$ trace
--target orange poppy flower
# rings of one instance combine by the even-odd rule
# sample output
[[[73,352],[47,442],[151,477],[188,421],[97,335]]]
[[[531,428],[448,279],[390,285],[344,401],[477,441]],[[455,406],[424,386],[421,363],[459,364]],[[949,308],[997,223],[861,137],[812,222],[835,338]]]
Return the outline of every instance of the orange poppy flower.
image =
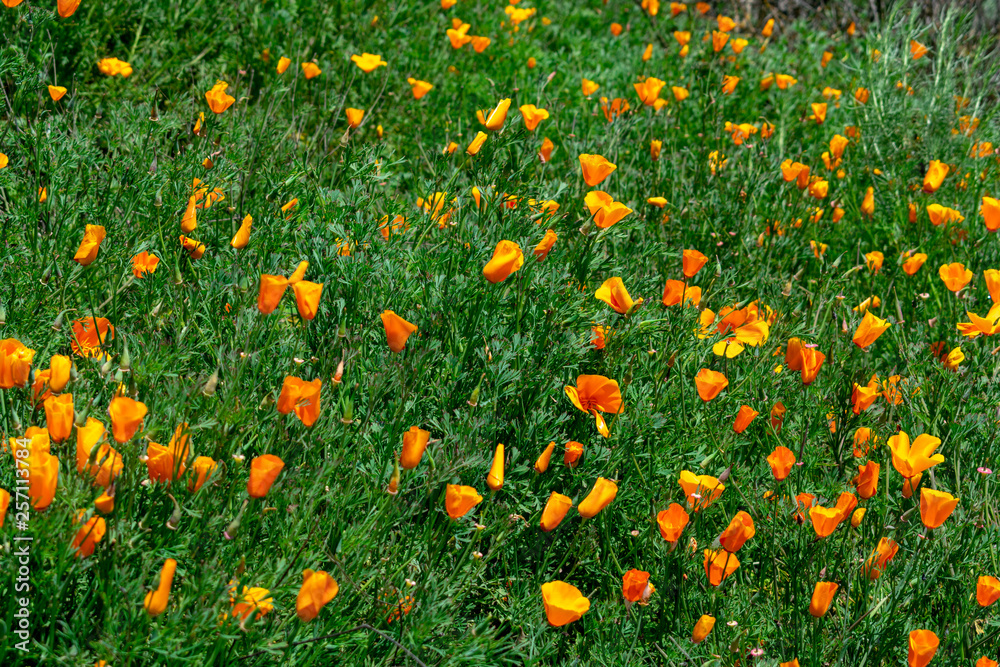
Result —
[[[225,92],[229,84],[220,80],[204,95],[211,110],[216,114],[220,114],[226,111],[236,100]]]
[[[36,351],[27,347],[17,340],[12,338],[0,340],[0,388],[7,389],[26,386],[30,376],[32,362]]]
[[[534,131],[542,120],[548,119],[550,116],[547,110],[538,108],[533,105],[528,104],[519,107],[526,129],[530,131]]]
[[[592,518],[613,501],[617,495],[618,487],[614,481],[599,477],[595,483],[594,487],[584,500],[579,503],[578,510],[580,514],[585,519]]]
[[[829,536],[837,527],[844,518],[843,514],[838,508],[828,508],[817,505],[809,509],[809,516],[815,531],[819,538],[823,538]]]
[[[87,224],[85,228],[84,236],[73,258],[78,263],[82,266],[87,266],[93,262],[97,257],[101,244],[106,236],[106,232],[104,226],[91,225]]]
[[[698,644],[702,642],[710,634],[716,622],[716,618],[708,615],[702,615],[696,623],[692,632],[692,639],[693,643]]]
[[[173,579],[175,575],[177,563],[175,559],[169,558],[165,560],[161,569],[159,581],[156,589],[148,592],[144,599],[143,607],[149,617],[154,618],[163,613],[166,609],[168,602]]]
[[[309,622],[317,617],[322,607],[334,599],[339,592],[339,585],[327,572],[323,571],[316,572],[306,568],[303,572],[303,582],[297,595],[296,602],[296,614],[302,622]]]
[[[193,492],[197,492],[211,476],[217,467],[217,463],[209,457],[205,456],[198,456],[192,463],[191,469],[193,472],[192,476],[189,480],[188,487],[189,491]]]
[[[605,281],[595,293],[595,298],[606,303],[614,310],[620,314],[625,315],[629,314],[633,309],[642,303],[642,299],[636,302],[632,300],[620,277],[613,277]]]
[[[894,557],[898,551],[899,547],[896,542],[888,538],[882,537],[875,550],[866,562],[862,570],[870,580],[877,580]]]
[[[588,186],[593,187],[603,182],[612,172],[616,170],[617,166],[600,155],[580,154],[579,159],[583,173],[584,180]]]
[[[463,517],[474,507],[481,502],[483,498],[471,487],[448,484],[446,490],[446,511],[452,519],[457,519]]]
[[[792,466],[795,464],[796,458],[793,452],[784,446],[777,446],[773,452],[767,457],[767,461],[771,468],[774,478],[778,481],[784,480],[790,473]]]
[[[88,557],[92,555],[96,546],[103,538],[106,533],[106,521],[101,517],[92,517],[83,524],[74,537],[71,546],[76,552],[76,557],[81,558]],[[81,521],[85,514],[85,510],[79,510],[77,517],[77,521]]]
[[[918,629],[909,633],[908,642],[908,667],[926,667],[931,661],[938,649],[939,645],[939,640],[936,634],[930,630],[922,629]]]
[[[749,426],[759,413],[759,412],[744,404],[739,410],[734,421],[733,430],[737,433],[743,433]]]
[[[990,576],[980,576],[977,581],[977,601],[980,606],[987,607],[1000,600],[1000,579]]]
[[[706,475],[698,475],[686,470],[682,470],[679,477],[679,483],[685,495],[688,506],[697,512],[708,507],[720,497],[725,487],[717,478]]]
[[[657,522],[662,538],[673,546],[677,543],[684,529],[689,522],[689,516],[682,506],[676,503],[671,503],[667,510],[660,511],[657,516]]]
[[[550,532],[556,528],[561,522],[572,506],[572,500],[567,496],[552,492],[543,511],[540,524],[540,527],[543,532]]]
[[[381,317],[386,334],[389,347],[392,352],[398,353],[403,350],[410,335],[418,330],[417,326],[407,321],[390,310],[382,312]]]
[[[716,550],[704,549],[704,566],[705,572],[711,586],[716,587],[720,585],[722,581],[738,569],[740,563],[735,554],[729,553],[723,549]]]
[[[410,77],[411,78],[407,78],[407,82],[411,87],[413,98],[419,100],[435,87],[431,83]]]
[[[322,71],[316,63],[310,62],[306,62],[301,64],[304,76],[308,80],[316,77],[320,75]]]
[[[852,482],[855,486],[860,497],[864,499],[868,499],[874,496],[877,492],[879,479],[880,466],[878,462],[870,461],[866,465],[860,466],[858,475],[853,478]]]
[[[950,166],[938,160],[932,160],[929,165],[923,183],[923,191],[928,194],[934,193],[942,184],[950,169]]]
[[[622,580],[622,593],[627,604],[638,602],[643,603],[648,600],[650,596],[655,589],[649,582],[650,573],[633,568],[624,574]]]
[[[736,553],[744,544],[749,539],[755,535],[755,528],[754,523],[749,514],[741,510],[733,518],[719,538],[720,544],[725,550],[731,553]]]
[[[565,582],[558,580],[542,584],[541,588],[546,618],[551,626],[560,627],[580,619],[590,608],[590,601],[574,586]]]
[[[809,613],[816,618],[820,618],[826,615],[838,589],[839,585],[833,582],[817,582],[810,602]]]
[[[864,316],[853,336],[852,340],[854,344],[863,349],[869,346],[883,333],[891,326],[890,323],[873,315],[870,311],[866,311]]]
[[[603,191],[591,191],[585,197],[585,204],[593,217],[595,224],[602,229],[609,228],[633,212],[634,211],[621,202],[614,201],[612,197]]]
[[[262,498],[266,496],[277,477],[285,465],[281,458],[271,454],[265,454],[254,458],[251,462],[250,474],[247,486],[248,494],[254,498]]]
[[[949,290],[953,292],[957,292],[966,286],[971,281],[973,274],[971,270],[967,270],[962,263],[955,262],[950,264],[943,264],[939,269],[939,276]]]
[[[556,445],[556,443],[552,440],[539,456],[536,460],[534,467],[535,471],[540,474],[546,472],[550,462],[552,454]]]
[[[729,381],[722,373],[704,368],[699,371],[695,377],[695,383],[699,396],[704,402],[708,402],[712,400],[723,390],[728,387]]]
[[[494,284],[504,281],[513,273],[517,271],[523,266],[524,256],[518,244],[512,241],[502,240],[497,244],[490,261],[483,267],[483,273],[487,280]]]
[[[295,376],[286,376],[277,403],[277,409],[279,413],[285,415],[293,411],[306,427],[311,427],[317,421],[321,408],[321,400],[322,378],[317,378],[309,383]]]
[[[934,490],[923,487],[920,494],[920,511],[922,523],[929,529],[939,528],[952,513],[960,500],[948,493]]]

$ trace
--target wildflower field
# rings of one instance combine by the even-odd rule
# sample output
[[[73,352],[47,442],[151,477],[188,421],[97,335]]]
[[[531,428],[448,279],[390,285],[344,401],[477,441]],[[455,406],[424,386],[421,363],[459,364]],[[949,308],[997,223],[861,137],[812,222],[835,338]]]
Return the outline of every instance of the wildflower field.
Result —
[[[998,40],[956,7],[927,16],[916,9],[833,2],[825,12],[792,16],[754,3],[671,3],[648,0],[358,0],[179,3],[160,0],[0,0],[0,665],[124,666],[129,665],[381,665],[994,666],[1000,658],[1000,443],[1000,141]]]

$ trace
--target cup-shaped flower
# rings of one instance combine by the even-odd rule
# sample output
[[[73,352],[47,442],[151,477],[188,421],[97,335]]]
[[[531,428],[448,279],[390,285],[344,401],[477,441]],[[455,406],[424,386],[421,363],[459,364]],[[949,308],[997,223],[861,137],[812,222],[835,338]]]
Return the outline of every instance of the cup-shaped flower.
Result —
[[[505,98],[500,100],[496,106],[485,119],[485,126],[487,130],[496,131],[502,128],[511,104],[511,98]]]
[[[313,320],[318,312],[318,307],[323,288],[323,284],[306,281],[295,282],[293,289],[295,295],[297,308],[300,316],[306,320]]]
[[[365,110],[351,107],[345,109],[348,126],[352,129],[359,127],[364,117]]]
[[[491,259],[483,268],[483,273],[488,281],[495,284],[504,281],[513,273],[520,269],[524,262],[524,256],[518,244],[508,240],[501,240],[497,245]]]
[[[572,506],[572,499],[566,496],[552,491],[542,514],[540,525],[541,530],[545,532],[549,532],[555,529],[561,522]]]
[[[473,487],[448,484],[446,491],[446,511],[452,519],[457,519],[464,516],[483,499]]]
[[[684,249],[682,256],[682,266],[685,277],[690,278],[695,276],[708,261],[708,257],[702,253],[693,249]]]
[[[749,539],[755,535],[755,526],[752,518],[747,512],[740,510],[733,518],[721,535],[719,539],[721,547],[731,553],[737,552],[744,544]]]
[[[407,340],[411,334],[417,331],[418,327],[399,316],[391,310],[386,310],[381,316],[390,350],[395,353],[401,352],[405,347]]]
[[[317,378],[309,383],[295,376],[286,376],[277,403],[277,409],[280,414],[287,414],[293,411],[306,427],[310,427],[317,421],[321,408],[321,400],[322,378]]]
[[[924,178],[923,185],[923,191],[929,194],[935,192],[942,184],[949,171],[949,166],[938,160],[931,160]]]
[[[609,161],[601,155],[593,154],[580,154],[579,159],[582,169],[584,180],[588,186],[593,187],[603,182],[612,172],[616,170],[617,166]]]
[[[81,558],[88,557],[92,555],[96,546],[103,538],[106,533],[106,523],[104,518],[95,516],[87,520],[79,529],[75,535],[70,547],[76,551],[76,557]],[[80,510],[78,517],[78,521],[83,519],[84,511]]]
[[[816,618],[820,618],[825,616],[840,585],[833,582],[821,582],[816,583],[809,607],[809,613]]]
[[[809,509],[809,516],[815,531],[819,538],[823,538],[829,536],[837,527],[844,518],[843,512],[836,508],[828,508],[817,505]]]
[[[928,257],[925,253],[915,253],[903,262],[902,267],[906,274],[912,276],[921,268],[926,261]]]
[[[548,622],[555,627],[561,627],[579,619],[590,609],[590,601],[573,585],[558,580],[542,584],[541,588],[544,608]]]
[[[309,622],[316,618],[323,606],[333,600],[339,592],[339,585],[326,571],[315,572],[306,568],[303,572],[303,582],[296,599],[296,609],[297,615],[302,622]]]
[[[689,515],[682,506],[676,503],[671,503],[668,509],[660,511],[657,515],[657,522],[662,538],[672,545],[676,544],[689,521]]]
[[[865,314],[853,336],[852,340],[854,344],[863,349],[869,346],[891,326],[889,322],[875,316],[870,310],[866,310]]]
[[[920,494],[920,513],[922,523],[929,529],[939,528],[952,513],[960,500],[948,493],[922,487]]]
[[[779,445],[774,450],[766,459],[771,468],[774,478],[778,481],[784,480],[789,474],[796,460],[794,453],[788,448]]]
[[[380,55],[365,53],[361,54],[363,55],[352,55],[350,60],[366,73],[370,73],[379,67],[386,66],[388,63],[382,59]]]
[[[258,310],[263,314],[267,315],[274,311],[278,305],[288,285],[288,280],[282,276],[261,274],[259,292],[257,303]]]
[[[279,457],[271,454],[266,454],[253,458],[247,487],[248,493],[252,498],[262,498],[266,496],[285,464]]]
[[[614,500],[617,494],[618,488],[617,483],[599,476],[594,487],[584,500],[579,503],[578,510],[580,515],[587,519],[594,517]]]
[[[187,423],[182,423],[176,428],[169,445],[165,447],[154,442],[150,442],[147,448],[147,465],[150,481],[169,482],[180,477],[186,469],[186,462],[190,449],[190,435]]]
[[[698,475],[686,470],[682,470],[679,477],[679,483],[683,490],[689,507],[693,508],[696,512],[706,508],[716,500],[726,488],[717,478],[706,475]]]
[[[979,577],[977,581],[977,591],[976,596],[978,604],[983,607],[987,607],[993,604],[1000,599],[1000,579],[992,576],[983,575]]]
[[[17,340],[12,338],[0,340],[0,389],[7,389],[26,386],[31,373],[31,364],[35,355],[36,351],[27,347]]]
[[[949,290],[953,292],[957,292],[967,285],[971,280],[973,276],[972,271],[967,269],[962,263],[955,262],[955,263],[941,265],[939,269],[939,276]]]
[[[689,302],[696,307],[700,305],[702,294],[702,289],[697,286],[692,286],[687,284],[683,281],[672,279],[667,279],[665,286],[662,300],[663,306],[671,306],[680,304]]]
[[[863,567],[863,571],[869,579],[876,580],[881,576],[888,564],[894,557],[898,551],[899,547],[897,543],[891,539],[883,537],[880,540],[876,548]]]
[[[554,245],[558,237],[555,231],[551,229],[548,229],[542,240],[538,243],[533,252],[534,256],[540,261],[544,261]]]
[[[112,422],[112,429],[115,440],[120,443],[126,443],[133,437],[141,425],[147,411],[147,406],[143,403],[124,396],[115,396],[109,406],[109,412]]]
[[[649,584],[650,573],[633,568],[623,575],[622,594],[627,603],[643,602],[648,599],[650,593],[653,587]]]
[[[224,112],[237,100],[233,97],[225,92],[229,84],[220,80],[205,94],[206,100],[210,108],[214,113],[219,114]]]
[[[407,78],[407,82],[411,87],[413,97],[418,100],[427,94],[434,87],[431,83],[410,77],[411,78]]]
[[[143,607],[149,617],[154,618],[163,613],[166,609],[168,602],[173,579],[176,571],[177,561],[171,558],[167,558],[162,567],[158,584],[156,589],[149,591],[145,597]]]
[[[702,615],[696,623],[692,632],[692,639],[693,643],[698,644],[702,642],[710,633],[714,627],[716,621],[715,617],[708,615]]]
[[[654,77],[647,77],[643,82],[633,84],[637,94],[645,106],[653,106],[666,82]]]
[[[538,108],[533,105],[522,105],[519,109],[522,115],[525,126],[528,131],[534,131],[542,120],[548,119],[551,116],[547,110]]]
[[[620,314],[625,315],[629,313],[637,304],[641,304],[641,300],[637,302],[633,301],[623,283],[621,277],[612,277],[605,281],[598,289],[595,293],[595,298],[606,303],[614,310]]]
[[[191,466],[191,476],[188,483],[189,492],[197,492],[211,476],[217,468],[217,464],[212,458],[205,456],[197,456],[194,460]]]
[[[926,667],[931,661],[938,649],[939,645],[939,640],[936,634],[930,630],[922,629],[918,629],[909,633],[908,644],[908,667]]]
[[[704,549],[704,566],[705,572],[711,586],[716,587],[720,585],[722,581],[738,569],[740,563],[736,555],[728,552],[723,549],[716,550]]]
[[[81,0],[57,0],[57,12],[61,18],[70,18],[76,11],[80,4]]]
[[[101,245],[106,235],[106,229],[102,226],[88,224],[85,228],[84,236],[73,258],[78,263],[82,266],[87,266],[93,262],[97,257]]]
[[[316,77],[320,75],[322,71],[315,62],[306,62],[301,64],[304,76],[308,80]]]
[[[478,154],[488,137],[488,136],[485,132],[479,131],[467,148],[466,153],[471,156]]]
[[[892,454],[893,465],[903,477],[910,478],[915,476],[945,460],[944,456],[940,454],[934,454],[934,450],[941,444],[941,440],[928,434],[922,434],[918,436],[911,442],[907,433],[901,431],[897,434],[888,438],[888,445]]]
[[[593,217],[594,224],[601,229],[607,229],[631,214],[634,211],[621,202],[616,201],[609,195],[602,191],[596,190],[588,193],[585,197],[585,204]]]
[[[241,622],[245,622],[257,611],[258,617],[263,616],[273,610],[274,606],[268,589],[257,587],[249,588],[244,585],[241,596],[237,599],[231,595],[232,608],[231,615],[239,618]]]
[[[728,386],[729,381],[722,373],[704,368],[699,371],[695,377],[695,383],[699,397],[705,402],[713,400],[723,390]]]
[[[540,454],[534,465],[535,472],[540,474],[546,472],[550,462],[552,454],[556,445],[555,441],[551,441],[547,446],[544,451]]]
[[[58,396],[51,396],[44,401],[44,409],[46,417],[46,424],[51,440],[57,443],[61,443],[70,435],[75,417],[72,394],[63,394]]]
[[[429,441],[430,436],[430,432],[422,429],[416,426],[411,426],[408,431],[404,433],[402,451],[399,462],[400,466],[405,469],[413,469],[419,464]]]

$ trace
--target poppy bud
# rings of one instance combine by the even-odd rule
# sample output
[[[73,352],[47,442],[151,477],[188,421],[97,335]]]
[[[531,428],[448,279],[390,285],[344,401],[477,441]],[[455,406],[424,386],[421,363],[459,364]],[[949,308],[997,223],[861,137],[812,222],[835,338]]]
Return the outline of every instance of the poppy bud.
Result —
[[[181,509],[177,501],[171,494],[167,494],[173,503],[174,509],[171,515],[165,524],[168,529],[173,530],[177,530],[182,515],[181,513]]]
[[[131,359],[127,342],[125,344],[124,351],[120,360],[119,365],[120,370],[124,372],[129,372],[130,370]]]
[[[231,540],[235,538],[238,532],[242,518],[250,499],[245,499],[237,515],[224,532],[224,536],[227,540]],[[243,561],[241,561],[240,567],[241,569],[244,565]]]
[[[395,496],[398,492],[398,487],[401,475],[400,467],[398,463],[394,458],[393,463],[393,471],[387,490],[387,494]]]
[[[483,373],[478,384],[474,389],[470,397],[470,399],[467,403],[472,407],[476,407],[478,404],[482,382],[485,377],[485,373]]]
[[[215,394],[219,380],[219,372],[217,368],[206,382],[202,390],[202,394],[207,397],[212,396]]]

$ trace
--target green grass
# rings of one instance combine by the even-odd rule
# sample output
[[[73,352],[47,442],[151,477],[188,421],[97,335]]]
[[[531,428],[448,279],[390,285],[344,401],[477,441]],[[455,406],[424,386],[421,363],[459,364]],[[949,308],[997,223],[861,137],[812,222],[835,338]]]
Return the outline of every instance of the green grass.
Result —
[[[843,25],[779,19],[770,40],[753,24],[733,31],[750,43],[732,62],[701,40],[728,6],[671,16],[668,2],[652,20],[633,2],[521,1],[539,11],[513,31],[500,3],[464,0],[445,12],[437,2],[84,2],[70,19],[29,0],[0,12],[0,151],[10,158],[0,174],[0,332],[35,350],[33,373],[49,368],[51,355],[74,355],[75,375],[68,386],[79,421],[92,416],[111,428],[108,406],[118,387],[149,407],[141,432],[117,448],[124,462],[105,536],[88,558],[74,556],[75,514],[103,492],[76,470],[76,433],[50,450],[61,462],[53,504],[31,512],[31,649],[15,649],[16,498],[0,531],[0,622],[3,665],[289,664],[402,665],[775,665],[797,657],[802,665],[904,665],[910,631],[932,629],[941,640],[933,665],[972,665],[982,654],[999,661],[1000,617],[975,602],[978,576],[1000,576],[996,477],[976,468],[999,468],[997,436],[1000,362],[993,337],[963,338],[955,325],[992,306],[983,271],[1000,268],[1000,250],[979,213],[981,198],[1000,193],[998,160],[969,154],[976,141],[998,144],[996,40],[971,41],[964,16],[951,12],[930,26],[898,9],[849,38]],[[712,353],[721,333],[698,338],[699,308],[660,305],[666,279],[681,279],[681,253],[690,247],[710,258],[693,280],[711,311],[758,301],[775,314],[766,342],[730,360]],[[899,431],[940,437],[944,459],[920,483],[961,498],[943,527],[927,531],[884,442]],[[830,508],[868,460],[881,464],[880,485],[857,529],[846,521],[826,539],[794,521],[796,493],[810,493]],[[192,454],[219,462],[210,483],[192,494],[186,482],[150,483],[142,457],[150,441],[166,445],[179,424],[189,424]],[[660,535],[655,514],[684,499],[680,471],[728,477],[721,498],[692,518],[674,551]],[[563,392],[581,374],[601,374],[621,384],[624,408],[605,439]],[[261,274],[288,276],[305,259],[307,280],[325,285],[316,319],[299,318],[291,288],[270,316],[256,308]],[[738,553],[741,567],[718,588],[708,585],[702,556],[741,509],[753,518],[757,532]],[[322,380],[320,419],[310,428],[275,406],[286,375]],[[572,583],[592,602],[583,618],[558,629],[547,624],[540,586],[555,579]],[[28,388],[0,389],[0,426],[5,441],[47,421]],[[71,353],[73,319],[107,317],[115,328],[108,364]],[[310,624],[296,617],[296,598],[305,568],[330,572],[341,590]],[[199,260],[184,253],[177,238],[195,177],[226,197],[198,214]],[[229,581],[270,590],[275,609],[241,628],[229,615]],[[827,360],[809,386],[774,353],[793,337],[818,345]],[[432,433],[420,466],[403,472],[397,496],[386,493],[405,430],[416,425]],[[850,393],[873,375],[907,380],[900,405],[882,398],[855,416]],[[865,351],[850,342],[861,317],[853,308],[874,294],[891,328]],[[582,201],[591,189],[604,190],[634,212],[607,230],[595,228]],[[286,466],[265,498],[245,500],[251,458],[277,454]],[[506,125],[472,158],[463,152],[480,128],[475,112],[512,98]],[[499,284],[481,273],[501,239],[521,245],[524,267]],[[818,201],[781,178],[780,163],[797,159],[829,182],[829,195]],[[167,557],[179,563],[167,610],[151,620],[142,607]],[[594,298],[596,288],[616,276],[642,305],[625,318]],[[618,482],[617,499],[585,522],[575,509],[600,476]],[[648,572],[656,589],[647,606],[625,607],[621,576],[634,567]],[[390,309],[419,327],[399,355],[389,351],[379,314]],[[473,485],[485,500],[458,521],[445,513],[446,484]],[[453,49],[445,35],[456,16],[493,41],[483,53]],[[538,530],[542,509],[553,490],[574,499],[574,508],[550,534]],[[603,154],[618,169],[595,189],[581,179],[580,153]],[[899,553],[875,582],[861,568],[883,536],[899,543]],[[72,260],[88,223],[107,229],[97,260],[85,268]],[[850,125],[861,129],[843,154],[843,178],[825,168],[820,155]],[[710,403],[699,399],[693,378],[702,367],[725,373],[729,387]],[[841,585],[827,616],[818,620],[807,613],[814,585],[821,578]],[[449,224],[442,229],[416,206],[437,191],[455,198]],[[663,109],[644,108],[632,85],[648,75],[665,80]],[[976,275],[956,297],[938,277],[939,265],[960,261]],[[765,458],[781,444],[803,463],[777,484]],[[491,493],[485,481],[497,443],[505,444],[505,486]],[[936,158],[953,166],[937,193],[920,191],[928,163]],[[775,126],[738,147],[724,130],[725,122]],[[237,102],[217,116],[203,95],[221,78]],[[881,442],[862,460],[852,456],[852,437],[858,427],[869,427]],[[807,117],[827,86],[843,91],[821,126]],[[925,210],[933,202],[960,210],[965,222],[933,226]],[[126,60],[135,70],[129,78],[103,76],[95,63],[106,56]],[[937,341],[966,355],[956,371],[948,370],[928,349]],[[131,258],[144,250],[162,259],[154,274],[133,278]],[[599,97],[625,98],[632,108],[609,125],[600,109]],[[0,488],[15,490],[15,461],[11,449],[0,454]],[[362,52],[380,54],[389,64],[366,75],[349,60]],[[529,133],[516,109],[526,103],[552,114]],[[254,216],[250,243],[240,251],[228,243],[246,215]],[[915,276],[902,271],[900,254],[914,249],[929,256]],[[704,613],[718,619],[704,643],[691,642],[691,629]],[[798,82],[788,90],[758,88],[768,73],[791,74]],[[744,403],[762,413],[742,435],[731,424]],[[384,240],[378,222],[405,215],[410,229]],[[531,253],[549,227],[559,238],[543,263]],[[548,472],[535,474],[534,461],[551,440],[557,443]],[[559,210],[542,220],[527,200],[557,200]],[[578,467],[563,464],[564,444],[584,444]],[[413,99],[407,76],[435,85],[420,101]],[[779,401],[788,409],[780,431],[770,427],[769,411]],[[674,30],[691,30],[690,54],[681,59]],[[590,344],[595,325],[611,327],[603,351]],[[361,127],[348,129],[345,107],[366,109]],[[961,114],[980,119],[977,130],[955,134]],[[547,164],[536,156],[543,136],[557,146]],[[865,268],[865,252],[886,256],[880,273]],[[315,59],[323,74],[307,81],[299,64]],[[932,48],[920,61],[909,56],[911,38]],[[733,95],[720,91],[725,73],[742,77]],[[860,203],[874,187],[875,215],[864,218]],[[583,76],[602,86],[590,99],[580,93]],[[713,175],[709,154],[715,150],[729,161]],[[50,83],[69,89],[59,103],[47,95]],[[675,102],[670,86],[688,87],[689,99]],[[823,259],[814,257],[810,240],[829,244]],[[872,91],[867,105],[852,97],[859,85]],[[274,71],[280,55],[293,61],[283,76]],[[659,161],[649,157],[653,139],[664,142]],[[663,211],[645,202],[653,195],[668,199]],[[477,209],[472,186],[487,194]],[[955,95],[970,100],[958,115]]]

